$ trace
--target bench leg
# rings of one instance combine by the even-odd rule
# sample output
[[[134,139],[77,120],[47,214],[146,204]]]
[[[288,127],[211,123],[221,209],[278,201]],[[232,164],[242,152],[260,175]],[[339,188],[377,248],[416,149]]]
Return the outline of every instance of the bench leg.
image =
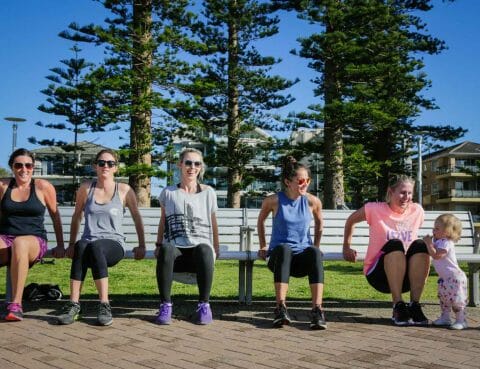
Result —
[[[253,266],[254,262],[250,260],[246,262],[246,302],[247,306],[252,304],[252,300],[253,280]]]
[[[472,307],[478,306],[480,305],[480,301],[479,290],[480,286],[479,279],[480,272],[479,271],[480,265],[476,264],[470,264],[468,265],[469,269],[469,306],[474,306]]]
[[[245,303],[246,298],[245,293],[245,282],[246,262],[244,261],[239,261],[239,282],[238,287],[239,303]]]

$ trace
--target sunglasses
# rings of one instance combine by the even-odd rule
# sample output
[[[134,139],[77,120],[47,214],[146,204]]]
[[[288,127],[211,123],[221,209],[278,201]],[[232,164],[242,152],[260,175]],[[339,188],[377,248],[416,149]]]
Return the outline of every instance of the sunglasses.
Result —
[[[117,163],[115,161],[109,160],[97,160],[96,164],[100,167],[105,167],[106,165],[110,168],[111,168],[115,167]]]
[[[24,167],[29,170],[31,170],[33,167],[33,163],[26,163],[17,162],[13,163],[13,168],[19,170],[17,169],[22,169]]]
[[[309,178],[301,178],[297,180],[297,184],[300,186],[302,186],[306,184],[308,185],[310,183],[311,179]]]
[[[184,165],[192,167],[194,166],[198,168],[202,166],[202,162],[200,161],[185,160],[184,163]]]

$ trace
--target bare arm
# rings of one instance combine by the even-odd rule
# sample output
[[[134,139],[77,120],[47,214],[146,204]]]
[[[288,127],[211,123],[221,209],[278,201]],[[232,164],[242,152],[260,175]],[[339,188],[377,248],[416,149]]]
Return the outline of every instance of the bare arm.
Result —
[[[323,224],[322,203],[316,196],[310,195],[309,196],[311,203],[312,214],[314,219],[314,246],[320,249],[320,244],[323,231]]]
[[[365,208],[363,207],[351,214],[348,218],[345,224],[344,231],[343,252],[343,256],[346,261],[355,262],[357,255],[357,251],[351,248],[351,243],[354,229],[356,224],[366,220]]]
[[[74,251],[74,246],[79,232],[81,221],[83,214],[84,208],[88,194],[88,190],[90,183],[85,183],[80,186],[77,192],[76,197],[76,201],[73,215],[71,220],[70,231],[69,245],[66,251],[66,256],[73,259]]]
[[[277,196],[275,194],[264,199],[257,221],[257,229],[259,241],[259,245],[258,256],[263,259],[266,259],[267,251],[267,247],[265,233],[265,220],[274,209],[274,206],[277,200]]]
[[[127,187],[127,192],[125,198],[125,205],[129,208],[135,227],[138,239],[138,247],[133,248],[134,258],[137,260],[144,259],[146,251],[145,238],[144,226],[142,218],[138,208],[137,200],[134,192],[130,186],[126,185]]]
[[[433,239],[431,235],[428,235],[423,237],[423,239],[426,244],[428,252],[431,257],[436,260],[443,258],[448,254],[447,250],[443,249],[438,249],[434,247]]]
[[[218,225],[216,215],[215,213],[212,213],[211,218],[212,227],[213,239],[213,245],[215,253],[217,257],[218,258],[220,254],[219,245],[219,238]]]
[[[62,258],[65,252],[63,234],[63,230],[60,213],[57,205],[56,192],[55,188],[52,184],[47,181],[43,180],[37,180],[39,189],[42,193],[45,204],[48,210],[50,216],[52,220],[56,239],[57,246],[53,250],[53,256],[56,257]]]

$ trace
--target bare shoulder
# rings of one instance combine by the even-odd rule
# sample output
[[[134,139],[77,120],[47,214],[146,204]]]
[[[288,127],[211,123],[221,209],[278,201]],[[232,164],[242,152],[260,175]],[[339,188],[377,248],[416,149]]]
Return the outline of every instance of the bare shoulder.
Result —
[[[41,191],[50,190],[54,189],[54,186],[48,181],[44,179],[35,179],[35,186]]]
[[[204,184],[200,184],[200,187],[202,192],[205,191],[213,191],[214,193],[214,189],[211,186]]]
[[[7,188],[12,178],[0,178],[0,188]]]
[[[119,182],[118,184],[118,188],[121,193],[123,194],[127,194],[131,189],[131,186],[130,188],[129,184],[123,182]]]
[[[317,207],[321,209],[322,208],[322,204],[320,199],[314,195],[309,193],[306,194],[308,200],[309,206],[313,207]]]
[[[278,206],[278,194],[273,194],[268,196],[263,200],[262,207],[265,206],[269,208],[274,208],[272,207]]]

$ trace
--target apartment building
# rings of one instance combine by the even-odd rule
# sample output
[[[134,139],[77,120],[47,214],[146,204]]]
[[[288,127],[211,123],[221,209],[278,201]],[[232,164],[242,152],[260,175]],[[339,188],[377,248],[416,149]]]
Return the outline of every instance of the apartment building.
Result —
[[[480,229],[480,144],[472,142],[466,141],[459,144],[422,156],[423,163],[422,170],[423,188],[422,186],[423,205],[426,210],[432,210],[471,211],[476,228]]]

